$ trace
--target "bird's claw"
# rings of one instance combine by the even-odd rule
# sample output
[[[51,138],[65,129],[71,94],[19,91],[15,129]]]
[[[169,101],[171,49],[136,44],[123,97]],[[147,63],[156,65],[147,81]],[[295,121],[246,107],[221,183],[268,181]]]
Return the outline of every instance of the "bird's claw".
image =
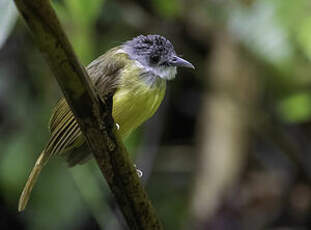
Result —
[[[136,164],[134,164],[134,166],[136,170],[136,172],[139,178],[140,178],[144,175],[143,174],[142,170],[138,169],[136,166]]]

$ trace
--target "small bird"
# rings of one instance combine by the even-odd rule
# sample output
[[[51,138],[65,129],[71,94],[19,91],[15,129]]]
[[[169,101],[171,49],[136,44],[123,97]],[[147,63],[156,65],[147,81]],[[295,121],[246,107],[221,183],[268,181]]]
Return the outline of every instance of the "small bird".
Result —
[[[173,46],[169,40],[159,35],[140,35],[118,46],[111,49],[88,65],[86,69],[96,91],[102,98],[108,93],[113,93],[113,102],[112,115],[115,121],[118,125],[118,132],[122,139],[126,138],[132,131],[148,119],[156,112],[164,97],[166,89],[166,80],[171,80],[175,78],[177,71],[177,67],[195,68],[191,63],[177,56]],[[50,158],[59,155],[64,157],[70,167],[79,164],[83,164],[92,156],[85,139],[69,106],[64,98],[61,98],[56,105],[50,119],[49,123],[50,137],[45,147],[38,158],[32,170],[20,197],[19,201],[18,210],[21,211],[25,209],[33,187],[41,171]]]

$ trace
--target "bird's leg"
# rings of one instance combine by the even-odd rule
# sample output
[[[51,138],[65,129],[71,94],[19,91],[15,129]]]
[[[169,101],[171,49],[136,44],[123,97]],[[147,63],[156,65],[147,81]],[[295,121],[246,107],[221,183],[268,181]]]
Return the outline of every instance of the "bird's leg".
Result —
[[[137,167],[135,163],[134,166],[136,170],[136,172],[139,178],[141,178],[143,176],[143,172],[139,169]]]
[[[136,170],[138,176],[140,179],[143,175],[143,172],[135,166],[137,165],[135,163],[134,166]],[[117,130],[121,129],[120,128],[120,125],[117,123],[115,123]]]

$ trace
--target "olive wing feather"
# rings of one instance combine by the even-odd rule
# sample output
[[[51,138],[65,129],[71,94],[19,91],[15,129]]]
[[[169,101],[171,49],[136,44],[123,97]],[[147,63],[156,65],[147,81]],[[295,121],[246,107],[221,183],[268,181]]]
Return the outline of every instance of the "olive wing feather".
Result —
[[[65,153],[82,145],[86,141],[68,104],[64,98],[62,98],[57,102],[49,123],[50,137],[47,145],[45,149],[45,155],[46,161],[53,156]],[[127,63],[125,53],[118,53],[118,47],[109,51],[105,54],[101,56],[88,65],[87,70],[93,84],[94,84],[96,91],[100,96],[104,96],[106,93],[113,92],[117,89],[120,76],[120,71]]]

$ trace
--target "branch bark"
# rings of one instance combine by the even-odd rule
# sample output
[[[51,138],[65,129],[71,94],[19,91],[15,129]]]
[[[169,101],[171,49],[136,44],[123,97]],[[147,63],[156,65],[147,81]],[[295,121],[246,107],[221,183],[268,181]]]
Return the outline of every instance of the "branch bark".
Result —
[[[83,133],[86,137],[93,154],[115,197],[126,220],[130,229],[162,229],[162,226],[140,182],[135,169],[127,151],[119,137],[116,135],[114,122],[111,115],[112,103],[112,95],[108,95],[102,102],[97,96],[92,87],[88,76],[84,68],[79,62],[63,30],[51,5],[49,0],[14,0],[17,7],[31,31],[41,51],[44,55],[62,90],[66,99],[70,106],[76,118]]]

